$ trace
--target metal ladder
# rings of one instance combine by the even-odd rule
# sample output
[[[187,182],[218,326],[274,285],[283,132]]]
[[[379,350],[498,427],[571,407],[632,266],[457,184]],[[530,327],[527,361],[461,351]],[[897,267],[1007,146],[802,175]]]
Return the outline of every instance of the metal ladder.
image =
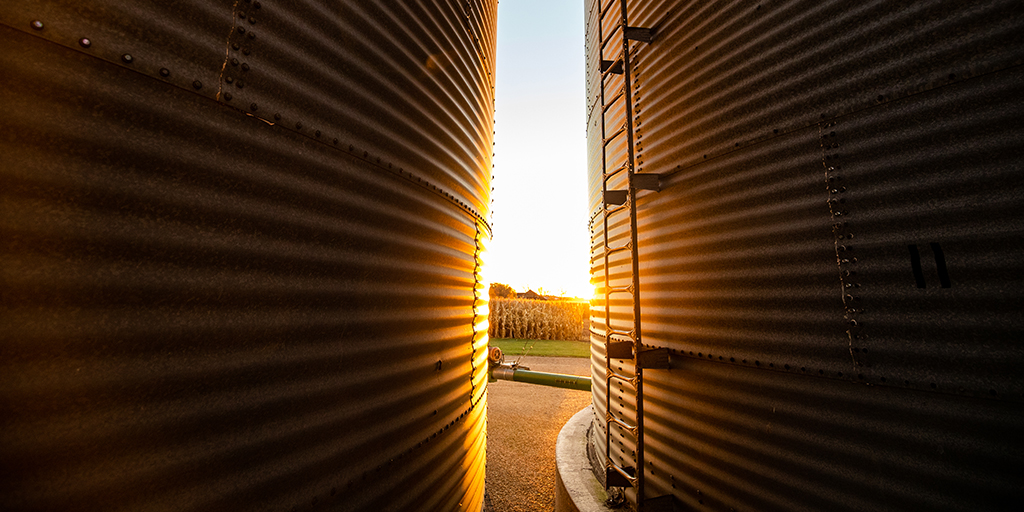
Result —
[[[659,175],[635,173],[633,115],[630,53],[632,41],[647,43],[652,41],[651,29],[628,26],[627,0],[598,0],[598,28],[600,93],[603,240],[605,317],[604,332],[606,356],[605,487],[632,487],[636,493],[637,510],[644,510],[644,478],[643,368],[668,368],[668,351],[664,349],[643,350],[641,331],[639,265],[638,256],[636,196],[638,190],[659,190]],[[624,216],[629,213],[629,241],[616,247],[610,246],[609,219]],[[611,303],[613,296],[626,296],[631,303],[632,317],[631,325],[624,319],[613,321]],[[623,126],[608,130],[607,115],[619,102],[623,102],[625,115]],[[609,145],[624,137],[627,151],[623,162],[609,162]],[[611,287],[611,269],[628,266],[628,284],[623,286]],[[617,387],[619,396],[631,394],[636,408],[632,411],[624,406],[613,407],[613,387]],[[610,34],[604,34],[605,18],[618,15],[620,20]],[[628,265],[621,262],[613,266],[610,257],[619,252],[628,254]],[[615,54],[616,34],[621,37],[621,45],[615,58],[606,61],[606,49]],[[626,441],[620,450],[613,449],[613,431]],[[620,75],[622,84],[608,96],[606,87]],[[622,173],[625,173],[625,189],[609,190],[609,184],[622,184]],[[627,367],[632,362],[632,374],[621,371],[623,365],[613,364],[614,360],[622,361]],[[633,442],[632,458],[627,451],[630,438]]]

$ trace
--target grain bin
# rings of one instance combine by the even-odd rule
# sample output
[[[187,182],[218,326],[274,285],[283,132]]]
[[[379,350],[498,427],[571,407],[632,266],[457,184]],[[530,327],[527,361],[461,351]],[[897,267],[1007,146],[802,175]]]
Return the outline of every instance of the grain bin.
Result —
[[[12,0],[0,4],[3,85],[0,89],[0,254],[3,260],[0,296],[0,510],[478,510],[482,504],[485,433],[486,291],[480,282],[480,254],[486,245],[493,118],[496,1],[424,2],[340,1],[43,2]]]
[[[591,309],[594,415],[589,447],[599,477],[609,488],[621,488],[634,508],[697,510],[1015,510],[1024,496],[1024,255],[1024,10],[1018,1],[841,2],[837,1],[721,2],[586,0],[587,76],[592,275],[600,298]]]

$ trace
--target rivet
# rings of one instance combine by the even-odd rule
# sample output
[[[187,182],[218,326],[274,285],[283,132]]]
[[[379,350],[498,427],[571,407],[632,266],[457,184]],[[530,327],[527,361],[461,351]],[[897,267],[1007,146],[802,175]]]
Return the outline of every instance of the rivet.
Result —
[[[40,21],[39,20],[35,20],[31,22],[32,29],[41,30],[44,28],[44,24]]]
[[[274,116],[275,121],[280,121],[282,117],[279,113],[275,113]]]
[[[250,66],[246,63],[242,63],[241,68],[244,71],[248,71],[250,70]]]
[[[249,17],[248,21],[249,21],[250,24],[254,24],[256,23],[256,19],[253,17]]]
[[[232,98],[232,96],[230,92],[228,92],[224,94],[224,97],[226,101],[230,101]]]
[[[133,59],[132,55],[126,53],[122,55],[122,60],[126,63],[132,63],[134,59]]]
[[[297,122],[295,125],[296,129],[302,129],[302,124],[301,122]]]
[[[260,9],[261,7],[261,3],[258,1],[257,1],[253,4],[256,9]]]
[[[229,62],[234,66],[238,66],[239,62],[238,59],[234,58]]]
[[[239,26],[238,28],[237,26],[237,30],[240,34],[244,34],[246,33],[246,29],[243,27]]]
[[[250,32],[248,36],[250,40],[254,40],[256,38],[256,34],[251,32]]]
[[[239,16],[241,19],[245,19],[246,17],[246,13],[244,11],[240,11],[242,12],[239,12]]]
[[[197,80],[195,80],[192,85],[196,90],[201,89],[203,85],[201,81]]]
[[[251,51],[250,48],[247,47],[242,49],[242,53],[247,56],[250,55]]]
[[[321,136],[321,132],[322,131],[319,130],[315,131],[315,137],[319,137],[318,138]]]
[[[233,43],[232,46],[233,50],[237,51],[240,49],[240,45],[237,43]]]
[[[88,48],[90,47],[92,43],[90,39],[86,38],[81,38],[79,41],[80,46],[85,47],[83,48]]]
[[[234,78],[230,76],[226,76],[228,77],[225,77],[225,82],[229,84],[233,83],[234,82]]]
[[[242,88],[244,87],[244,83],[242,80],[238,80],[236,84],[237,87],[241,89]]]
[[[258,105],[255,103],[251,103],[250,108],[251,110],[255,111],[258,109]]]
[[[161,68],[159,72],[159,74],[163,77],[169,77],[170,73],[170,70],[166,68]]]
[[[336,145],[337,145],[339,141],[336,137],[334,140],[333,138],[333,144]]]

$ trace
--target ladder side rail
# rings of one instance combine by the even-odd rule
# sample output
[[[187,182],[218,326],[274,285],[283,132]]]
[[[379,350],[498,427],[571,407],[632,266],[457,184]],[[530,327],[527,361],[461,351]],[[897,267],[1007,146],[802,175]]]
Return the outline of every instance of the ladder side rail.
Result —
[[[622,37],[623,85],[627,132],[626,136],[628,165],[627,171],[628,193],[630,208],[630,221],[632,249],[631,253],[632,277],[633,284],[634,346],[635,353],[639,354],[642,349],[642,338],[640,308],[640,295],[637,216],[636,209],[636,188],[634,182],[635,166],[633,117],[632,112],[632,65],[630,57],[630,41],[626,34],[628,27],[627,0],[620,0],[621,17],[620,22],[620,29]],[[642,511],[645,491],[644,464],[643,394],[643,369],[639,362],[639,358],[635,358],[636,422],[636,484],[637,508]]]

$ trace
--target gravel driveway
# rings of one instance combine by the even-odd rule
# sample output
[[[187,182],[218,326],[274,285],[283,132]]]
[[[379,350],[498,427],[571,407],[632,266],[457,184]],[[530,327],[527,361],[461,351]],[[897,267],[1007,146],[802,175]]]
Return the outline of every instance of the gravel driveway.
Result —
[[[487,455],[485,511],[496,512],[528,512],[553,510],[555,478],[555,444],[558,432],[571,416],[591,403],[591,393],[508,381],[497,381],[488,384]],[[532,370],[590,376],[590,359],[584,358],[541,357],[526,356],[521,362]],[[514,360],[517,356],[507,356],[506,360]]]

